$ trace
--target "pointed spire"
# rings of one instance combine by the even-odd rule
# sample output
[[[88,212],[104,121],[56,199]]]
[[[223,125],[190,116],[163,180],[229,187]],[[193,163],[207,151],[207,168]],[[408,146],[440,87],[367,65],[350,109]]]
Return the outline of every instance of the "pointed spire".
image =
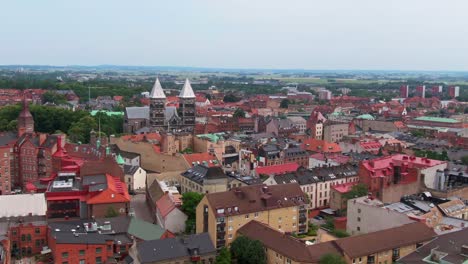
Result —
[[[190,83],[188,79],[186,79],[183,87],[179,95],[179,98],[195,98],[195,95],[192,88]]]
[[[165,99],[166,97],[166,96],[162,87],[160,83],[158,78],[157,78],[154,84],[150,94],[150,98],[155,99]]]

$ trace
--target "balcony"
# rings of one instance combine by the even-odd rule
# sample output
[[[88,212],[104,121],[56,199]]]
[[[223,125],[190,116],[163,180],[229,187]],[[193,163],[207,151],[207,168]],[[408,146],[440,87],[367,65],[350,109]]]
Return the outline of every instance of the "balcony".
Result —
[[[221,222],[217,223],[217,228],[219,228],[224,229],[226,225],[226,223],[224,222]]]
[[[218,230],[217,233],[217,239],[224,239],[225,237],[226,231],[224,230]]]
[[[221,248],[225,246],[226,244],[225,240],[217,240],[216,244],[217,242],[217,248]]]

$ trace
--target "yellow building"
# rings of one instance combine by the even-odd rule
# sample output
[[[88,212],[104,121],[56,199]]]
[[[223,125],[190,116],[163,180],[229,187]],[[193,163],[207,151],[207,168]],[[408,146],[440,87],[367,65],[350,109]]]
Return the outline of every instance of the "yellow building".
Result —
[[[208,193],[202,200],[197,207],[196,212],[196,229],[197,233],[208,232],[215,246],[218,248],[229,245],[235,238],[238,229],[253,220],[269,225],[272,228],[281,232],[302,233],[307,232],[307,214],[304,194],[297,183],[289,184],[269,186],[263,185],[256,185],[240,187],[226,192]]]
[[[280,264],[319,263],[320,259],[323,255],[330,254],[340,255],[348,264],[390,264],[403,257],[415,251],[415,250],[433,239],[436,235],[433,230],[422,223],[417,222],[389,229],[361,235],[344,238],[311,245],[307,245],[292,237],[284,234],[264,224],[254,221],[252,221],[238,230],[239,235],[246,236],[252,239],[259,240],[265,248],[266,256],[268,264]]]

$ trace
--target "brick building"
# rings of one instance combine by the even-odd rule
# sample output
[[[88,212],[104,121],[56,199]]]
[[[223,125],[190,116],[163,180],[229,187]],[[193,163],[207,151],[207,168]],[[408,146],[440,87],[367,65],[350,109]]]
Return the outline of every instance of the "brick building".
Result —
[[[368,186],[370,193],[385,203],[399,201],[401,196],[418,193],[420,189],[420,183],[429,186],[434,186],[436,179],[436,174],[437,170],[442,170],[447,167],[447,163],[442,161],[418,157],[398,154],[371,160],[362,161],[359,166],[359,173],[360,181]]]

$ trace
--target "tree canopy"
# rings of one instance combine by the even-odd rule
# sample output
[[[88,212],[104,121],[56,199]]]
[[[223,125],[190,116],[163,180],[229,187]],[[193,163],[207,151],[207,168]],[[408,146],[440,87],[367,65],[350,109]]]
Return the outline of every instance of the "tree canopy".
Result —
[[[225,247],[223,247],[220,251],[216,259],[216,264],[231,264],[231,254],[229,250]]]
[[[186,226],[186,233],[192,233],[195,231],[196,215],[196,208],[198,204],[199,204],[203,197],[203,194],[202,194],[195,192],[187,192],[183,194],[182,195],[182,203],[183,201],[181,208],[183,212],[187,215]]]
[[[231,245],[231,251],[232,257],[236,259],[238,264],[266,264],[266,259],[265,252],[263,246],[261,242],[257,240],[251,240],[250,238],[243,236],[238,236]]]
[[[245,112],[243,109],[239,108],[237,108],[234,113],[233,116],[233,117],[238,118],[245,118],[246,113]]]

